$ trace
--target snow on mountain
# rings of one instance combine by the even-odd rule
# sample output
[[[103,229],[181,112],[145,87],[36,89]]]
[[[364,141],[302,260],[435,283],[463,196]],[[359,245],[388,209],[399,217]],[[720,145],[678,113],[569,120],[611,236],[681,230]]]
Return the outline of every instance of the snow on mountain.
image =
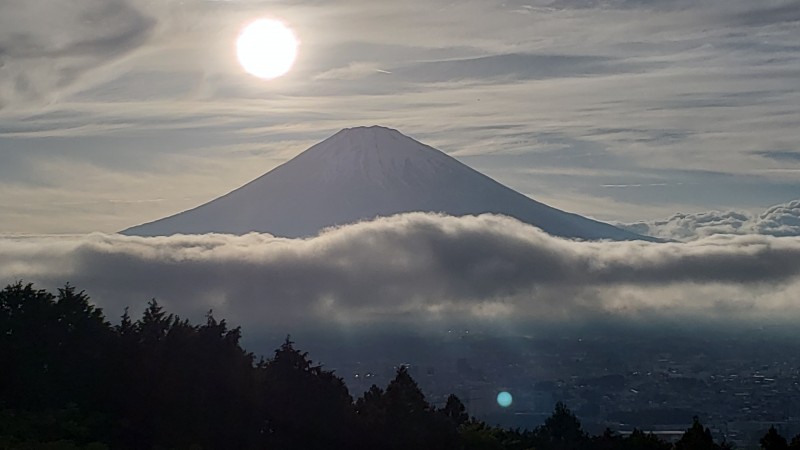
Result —
[[[621,240],[650,239],[610,225],[556,209],[531,199],[474,170],[442,152],[388,128],[373,126],[344,129],[255,180],[221,197],[190,210],[159,220],[123,230],[122,234],[147,236],[216,233],[243,234],[253,231],[264,232],[283,237],[306,237],[315,235],[324,228],[407,212],[434,212],[457,216],[491,213],[507,215],[540,228],[553,235],[590,240],[605,239]]]

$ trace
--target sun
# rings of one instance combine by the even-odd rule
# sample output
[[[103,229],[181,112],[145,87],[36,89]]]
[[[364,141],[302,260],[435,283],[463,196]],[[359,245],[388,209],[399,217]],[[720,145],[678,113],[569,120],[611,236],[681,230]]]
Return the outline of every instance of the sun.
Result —
[[[279,77],[285,74],[290,70],[296,59],[299,43],[293,31],[281,21],[273,19],[258,19],[245,26],[238,36],[236,43],[237,56],[241,65],[248,73],[263,79],[271,79]]]

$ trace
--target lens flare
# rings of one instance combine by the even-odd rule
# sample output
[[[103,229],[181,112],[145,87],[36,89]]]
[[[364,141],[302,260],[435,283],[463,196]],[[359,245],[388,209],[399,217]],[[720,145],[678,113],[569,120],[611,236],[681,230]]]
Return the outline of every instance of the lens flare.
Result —
[[[501,391],[497,396],[497,401],[498,405],[504,408],[508,407],[512,404],[513,400],[512,396],[509,392],[505,391]]]

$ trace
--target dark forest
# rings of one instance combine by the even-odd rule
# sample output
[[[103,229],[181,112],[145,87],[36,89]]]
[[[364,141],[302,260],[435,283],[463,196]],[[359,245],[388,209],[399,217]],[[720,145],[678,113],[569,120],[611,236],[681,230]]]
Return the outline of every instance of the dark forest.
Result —
[[[164,310],[155,299],[150,301],[141,318],[133,320],[126,312],[115,326],[107,320],[100,308],[94,307],[86,293],[68,285],[54,294],[17,281],[0,292],[0,449],[313,449],[550,450],[651,450],[706,450],[732,448],[728,442],[717,442],[697,418],[678,441],[672,444],[638,430],[624,437],[610,430],[595,437],[584,431],[578,418],[563,403],[557,403],[551,416],[542,424],[531,424],[528,430],[496,428],[469,416],[462,402],[452,394],[441,409],[432,406],[404,366],[399,367],[393,380],[384,387],[374,386],[355,399],[340,376],[315,363],[288,338],[269,358],[258,357],[240,346],[241,331],[208,313],[205,324],[197,325]],[[800,449],[800,435],[788,441],[771,427],[759,442],[764,450]]]

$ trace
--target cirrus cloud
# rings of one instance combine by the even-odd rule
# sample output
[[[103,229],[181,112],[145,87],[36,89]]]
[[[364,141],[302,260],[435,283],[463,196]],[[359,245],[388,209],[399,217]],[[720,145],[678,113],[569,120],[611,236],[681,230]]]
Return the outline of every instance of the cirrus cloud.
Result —
[[[0,7],[0,15],[3,25],[0,29],[0,110],[4,105],[19,104],[33,100],[37,104],[49,102],[60,92],[73,85],[87,72],[109,63],[143,44],[152,33],[157,21],[131,0],[81,0],[63,3],[33,0],[21,2],[4,2]]]

